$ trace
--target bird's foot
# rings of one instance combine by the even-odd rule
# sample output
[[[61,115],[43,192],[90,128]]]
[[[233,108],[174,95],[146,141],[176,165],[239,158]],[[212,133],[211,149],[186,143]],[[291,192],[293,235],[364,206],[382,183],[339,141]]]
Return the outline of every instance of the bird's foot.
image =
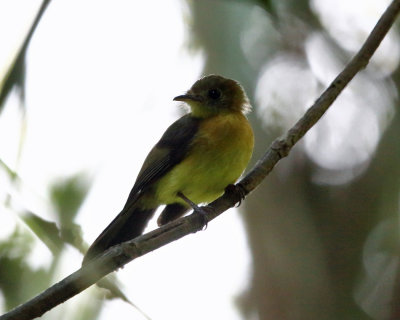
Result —
[[[238,207],[240,206],[242,201],[244,200],[247,193],[246,189],[239,183],[235,185],[234,184],[230,184],[225,188],[225,192],[228,196],[233,198],[235,199],[237,204],[236,207]]]
[[[181,192],[178,192],[177,195],[183,200],[192,208],[194,213],[199,215],[200,218],[201,216],[203,226],[202,230],[208,229],[207,228],[208,222],[207,215],[208,211],[208,207],[200,207],[188,198]]]

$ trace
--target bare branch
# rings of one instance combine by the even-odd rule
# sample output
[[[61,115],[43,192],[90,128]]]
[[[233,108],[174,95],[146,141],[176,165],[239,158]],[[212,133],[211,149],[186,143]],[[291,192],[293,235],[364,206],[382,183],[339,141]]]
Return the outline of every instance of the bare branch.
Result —
[[[132,260],[159,248],[171,242],[202,229],[205,224],[236,204],[241,200],[242,192],[238,189],[231,189],[204,209],[208,212],[203,216],[195,213],[187,217],[182,218],[130,241],[112,247],[99,257],[26,303],[1,316],[0,320],[16,319],[20,320],[37,318],[47,311],[62,303],[98,281],[107,274],[116,270]],[[368,64],[370,59],[393,24],[400,9],[400,0],[394,0],[386,10],[360,50],[326,90],[308,110],[304,116],[288,131],[285,137],[275,140],[262,158],[257,163],[253,169],[239,182],[245,193],[249,193],[259,185],[280,159],[287,156],[292,148],[323,115],[329,107],[355,75]]]

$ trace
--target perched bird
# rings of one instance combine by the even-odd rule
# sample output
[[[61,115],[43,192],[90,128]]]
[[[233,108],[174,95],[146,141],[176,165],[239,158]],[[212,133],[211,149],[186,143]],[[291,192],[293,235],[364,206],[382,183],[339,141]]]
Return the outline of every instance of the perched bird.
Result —
[[[142,234],[148,222],[160,205],[167,204],[157,221],[160,226],[182,216],[190,209],[189,202],[197,204],[211,202],[220,196],[228,185],[233,184],[243,172],[251,158],[254,142],[253,131],[245,115],[251,107],[243,87],[238,82],[217,75],[210,75],[197,80],[185,94],[175,97],[173,101],[181,101],[189,105],[191,112],[183,116],[171,125],[152,149],[145,160],[123,209],[118,215],[98,237],[90,247],[83,260],[83,265],[112,246],[134,238]]]

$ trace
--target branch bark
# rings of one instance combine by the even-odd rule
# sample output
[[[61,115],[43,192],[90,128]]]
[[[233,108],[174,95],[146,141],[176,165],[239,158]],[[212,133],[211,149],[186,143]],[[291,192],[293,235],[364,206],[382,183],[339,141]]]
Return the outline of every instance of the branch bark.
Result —
[[[132,240],[113,247],[108,250],[101,256],[32,299],[1,316],[0,320],[19,319],[17,320],[31,319],[38,317],[92,285],[108,274],[122,267],[132,260],[148,253],[185,236],[203,229],[204,225],[234,205],[241,200],[241,193],[238,189],[231,189],[222,196],[207,206],[207,212],[204,216],[196,213],[177,220],[162,227]],[[264,155],[243,179],[239,182],[247,194],[258,186],[281,159],[287,156],[292,148],[323,115],[346,86],[359,71],[366,67],[370,59],[393,24],[400,10],[400,0],[394,0],[385,11],[359,51],[330,85],[307,111],[303,117],[290,129],[284,137],[276,139]]]

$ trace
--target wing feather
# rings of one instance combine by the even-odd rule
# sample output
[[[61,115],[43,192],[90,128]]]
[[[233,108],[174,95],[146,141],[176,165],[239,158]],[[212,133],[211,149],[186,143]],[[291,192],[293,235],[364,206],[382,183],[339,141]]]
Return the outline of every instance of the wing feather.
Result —
[[[193,117],[191,114],[187,114],[176,121],[169,127],[159,141],[153,148],[148,155],[139,173],[136,181],[130,193],[124,208],[128,207],[137,200],[138,196],[146,189],[152,186],[157,180],[163,176],[176,165],[182,161],[190,149],[191,143],[198,129],[200,120],[201,119]]]

